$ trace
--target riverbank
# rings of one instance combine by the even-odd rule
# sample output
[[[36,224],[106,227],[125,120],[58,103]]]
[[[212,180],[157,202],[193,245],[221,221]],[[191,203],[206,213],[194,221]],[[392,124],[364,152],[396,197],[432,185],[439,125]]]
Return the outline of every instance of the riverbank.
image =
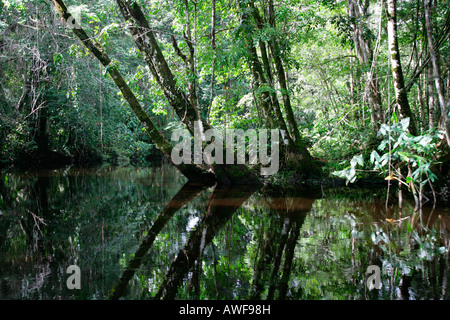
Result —
[[[272,176],[262,177],[263,184],[259,189],[263,192],[268,194],[289,195],[307,194],[311,196],[321,196],[325,192],[332,190],[335,192],[351,194],[360,190],[376,191],[377,195],[385,195],[389,192],[390,201],[398,202],[398,185],[394,182],[389,183],[381,176],[374,173],[361,178],[352,183],[346,183],[345,179],[335,177],[331,175],[318,178],[307,178],[293,171],[279,170],[281,171]],[[151,161],[135,161],[128,159],[85,159],[83,160],[55,155],[50,157],[36,159],[31,157],[26,161],[17,161],[19,162],[0,165],[0,170],[7,172],[22,172],[31,170],[48,169],[60,169],[72,166],[76,168],[119,167],[134,167],[138,168],[155,167],[159,167],[165,164],[168,165],[164,158],[155,156]],[[450,197],[450,181],[448,177],[437,181],[433,187],[434,191],[427,188],[424,193],[424,205],[430,206],[431,205],[448,206]],[[409,201],[414,201],[414,199],[408,190],[404,188],[403,193],[403,198]]]

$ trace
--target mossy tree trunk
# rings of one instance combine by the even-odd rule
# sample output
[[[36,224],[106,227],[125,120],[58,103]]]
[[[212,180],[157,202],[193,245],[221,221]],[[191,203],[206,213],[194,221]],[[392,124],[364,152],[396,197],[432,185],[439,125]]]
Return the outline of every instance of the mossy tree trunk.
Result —
[[[293,110],[285,73],[285,70],[277,40],[272,37],[267,42],[259,40],[260,58],[257,51],[252,34],[255,28],[262,29],[268,24],[275,29],[275,15],[273,3],[269,4],[269,17],[269,21],[264,21],[253,1],[240,1],[242,26],[245,34],[245,45],[248,53],[247,57],[254,80],[254,85],[257,92],[258,105],[260,105],[265,116],[267,125],[274,128],[278,126],[282,133],[283,139],[287,140],[287,145],[283,145],[286,160],[288,164],[292,164],[298,172],[306,176],[321,176],[321,170],[310,154],[300,134]],[[267,47],[269,48],[275,67],[275,71],[280,88],[284,107],[286,114],[284,118],[283,116],[276,93],[275,84],[275,77],[271,69]]]
[[[399,45],[398,47],[397,27],[396,0],[387,0],[388,31],[388,44],[391,61],[391,66],[393,78],[396,102],[396,107],[399,113],[402,118],[410,118],[410,123],[409,130],[412,135],[417,135],[418,131],[415,122],[415,117],[413,117],[409,103],[405,86],[403,73],[400,58]]]
[[[144,59],[158,83],[164,94],[182,122],[184,123],[193,136],[195,132],[196,123],[201,123],[201,130],[205,131],[212,128],[208,122],[201,116],[199,108],[196,102],[198,99],[192,96],[196,91],[193,83],[189,95],[176,86],[176,80],[166,60],[150,26],[140,6],[135,1],[121,0],[116,0],[123,16],[126,21],[131,32],[136,45],[143,55]],[[211,170],[220,184],[260,184],[259,178],[248,169],[245,165],[237,164],[213,164],[209,166],[204,166],[205,170]],[[188,36],[185,36],[190,51],[188,60],[191,75],[195,74],[192,42]],[[181,52],[177,48],[176,43],[172,37],[176,52],[181,56]]]
[[[238,164],[216,164],[209,166],[202,164],[175,164],[171,156],[173,148],[171,144],[158,129],[147,114],[119,71],[116,64],[111,60],[100,44],[88,37],[85,31],[80,27],[72,29],[74,33],[107,70],[135,114],[144,125],[154,144],[166,157],[172,163],[191,181],[202,181],[209,182],[214,181],[220,184],[260,184],[260,179],[244,165]],[[191,103],[188,95],[176,86],[176,80],[170,69],[159,45],[139,5],[135,1],[116,0],[121,12],[127,22],[136,44],[168,101],[191,134],[194,135],[197,121],[201,123],[204,130],[212,129],[210,125],[200,117],[199,110]],[[67,22],[72,17],[63,0],[53,0],[58,11]]]
[[[171,157],[172,149],[172,145],[157,128],[143,108],[138,100],[120,73],[118,68],[99,44],[95,40],[91,39],[81,27],[73,29],[74,34],[78,37],[83,44],[101,63],[106,69],[109,74],[136,116],[145,126],[145,128],[155,146],[165,155],[168,160],[178,168],[183,175],[191,181],[211,182],[215,180],[214,174],[194,164],[174,164]],[[57,11],[61,14],[66,22],[72,17],[63,0],[54,0]]]

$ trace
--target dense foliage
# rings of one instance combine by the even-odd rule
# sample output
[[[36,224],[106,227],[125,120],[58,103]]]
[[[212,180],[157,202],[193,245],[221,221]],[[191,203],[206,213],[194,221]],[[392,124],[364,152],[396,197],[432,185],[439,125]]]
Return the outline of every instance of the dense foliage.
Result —
[[[189,100],[205,121],[215,127],[288,129],[288,137],[299,147],[293,157],[304,159],[305,151],[328,173],[346,168],[352,156],[364,154],[368,158],[380,143],[379,130],[390,123],[394,114],[400,119],[410,118],[409,132],[414,136],[434,132],[443,138],[426,155],[430,161],[441,154],[441,162],[448,162],[448,123],[450,79],[448,34],[450,30],[450,12],[445,1],[387,1],[337,0],[327,1],[293,0],[286,1],[214,0],[92,1],[64,1],[74,15],[78,12],[82,29],[102,47],[112,61],[109,67],[117,68],[151,120],[165,137],[169,137],[172,131],[183,126],[183,121],[167,98],[166,89],[144,61],[146,52],[138,48],[121,13],[120,6],[139,6],[176,81],[176,86],[188,95]],[[38,161],[148,160],[158,155],[155,143],[147,134],[145,127],[129,107],[126,99],[104,67],[77,38],[55,9],[55,1],[2,0],[0,5],[0,159],[2,163]],[[289,162],[286,156],[284,169],[293,171],[300,162]],[[395,38],[391,38],[391,21],[396,21]]]
[[[10,170],[0,170],[0,298],[72,298],[95,299],[112,298],[260,299],[376,299],[411,298],[448,299],[448,208],[421,206],[433,197],[448,202],[450,125],[450,12],[447,0],[96,0],[0,0],[0,167],[12,165]],[[175,129],[186,128],[191,133],[197,120],[206,128],[272,129],[282,134],[280,171],[255,192],[262,179],[257,166],[222,166],[216,163],[173,166],[171,136]],[[83,269],[83,289],[76,293],[65,290],[66,267],[75,263]],[[379,265],[383,272],[382,289],[369,292],[364,282],[368,265]],[[327,185],[379,181],[389,188],[370,189],[367,194],[357,188],[326,189]],[[207,180],[213,175],[217,182],[231,182],[234,188],[184,182],[198,176]],[[398,207],[388,199],[401,200],[403,190],[411,191],[416,203],[398,201]],[[140,166],[86,166],[92,162],[131,163]],[[68,166],[58,169],[53,164],[82,163],[81,169]],[[32,164],[53,166],[48,170],[28,170]],[[234,183],[244,181],[255,185],[235,189]],[[25,174],[14,173],[17,165],[25,165]]]

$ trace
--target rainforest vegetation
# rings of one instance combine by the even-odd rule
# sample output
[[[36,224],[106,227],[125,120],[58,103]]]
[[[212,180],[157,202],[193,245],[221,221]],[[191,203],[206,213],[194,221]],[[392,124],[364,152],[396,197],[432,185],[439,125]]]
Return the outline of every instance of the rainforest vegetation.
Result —
[[[449,172],[450,156],[450,5],[446,0],[0,0],[0,299],[277,299],[416,299],[449,300],[450,240]],[[258,155],[268,150],[272,161],[279,155],[276,174],[263,174],[264,161],[251,162],[252,137],[248,136],[249,151],[244,163],[215,161],[221,150],[240,157],[240,149],[228,140],[214,153],[214,161],[177,161],[178,140],[172,137],[184,129],[186,145],[207,148],[219,139],[207,136],[208,129],[277,133],[258,142]],[[80,271],[78,288],[69,286],[70,272],[75,265]],[[379,270],[379,286],[372,282],[371,270]],[[182,151],[187,160],[197,156]],[[200,142],[195,137],[200,128]]]
[[[2,0],[0,6],[0,160],[1,166],[59,163],[94,163],[101,162],[143,164],[165,158],[173,164],[171,134],[175,129],[186,128],[193,135],[195,122],[200,122],[204,128],[277,129],[283,137],[280,147],[280,171],[268,180],[281,181],[332,178],[352,183],[362,178],[379,179],[405,186],[419,199],[425,188],[438,193],[447,184],[450,134],[450,11],[447,1],[365,0],[150,0],[48,1]],[[175,165],[190,180],[202,180],[238,184],[259,183],[263,179],[252,165],[190,164]]]

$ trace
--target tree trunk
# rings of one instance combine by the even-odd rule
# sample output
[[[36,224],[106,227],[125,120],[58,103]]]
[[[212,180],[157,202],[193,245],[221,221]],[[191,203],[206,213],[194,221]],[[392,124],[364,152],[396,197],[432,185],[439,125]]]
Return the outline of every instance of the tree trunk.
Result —
[[[253,39],[247,37],[244,41],[248,52],[253,79],[253,88],[256,93],[257,105],[261,107],[265,122],[268,128],[274,128],[275,126],[273,112],[270,102],[271,98],[269,92],[270,89],[265,77],[262,66],[259,60],[256,49],[253,43]]]
[[[393,77],[396,102],[396,106],[402,118],[410,118],[410,123],[409,130],[412,135],[417,135],[418,133],[415,123],[415,120],[411,111],[406,92],[405,87],[403,73],[401,65],[397,34],[396,2],[396,0],[387,0],[388,30],[388,44],[391,61],[391,65]]]
[[[84,45],[102,64],[106,69],[130,106],[132,110],[140,121],[145,125],[146,130],[156,147],[165,155],[168,160],[178,168],[183,175],[191,181],[211,182],[215,180],[214,174],[194,164],[188,165],[182,163],[179,165],[174,164],[171,157],[172,147],[170,143],[158,129],[154,124],[148,115],[143,109],[138,100],[122,76],[118,69],[100,45],[89,37],[82,28],[74,28],[73,32],[81,41]],[[62,0],[54,0],[57,11],[61,14],[66,22],[71,16]]]
[[[175,77],[172,72],[152,31],[139,5],[126,0],[117,0],[117,3],[123,16],[126,21],[138,48],[141,52],[155,79],[163,91],[169,103],[174,109],[176,113],[189,130],[192,135],[194,134],[196,121],[202,121],[199,112],[191,102],[187,94],[177,87]]]
[[[195,38],[193,42],[192,36],[189,6],[188,0],[184,0],[186,20],[186,32],[184,33],[184,37],[189,49],[188,67],[190,83],[189,84],[189,99],[191,104],[194,109],[196,109],[199,115],[199,118],[201,118],[198,97],[198,87],[196,69],[196,55],[194,41],[196,42]]]
[[[153,75],[180,119],[186,126],[193,136],[196,130],[196,123],[200,122],[202,126],[201,130],[202,132],[212,128],[200,115],[198,108],[192,104],[190,100],[184,92],[176,86],[176,81],[174,76],[170,69],[158,43],[140,6],[135,2],[127,0],[116,0],[123,16],[127,22],[136,44],[143,56]],[[245,165],[235,164],[213,164],[204,170],[212,170],[219,184],[261,184],[259,178],[249,170]],[[191,47],[191,60],[193,55]]]
[[[290,160],[293,160],[297,170],[304,174],[321,176],[321,170],[314,161],[306,147],[300,134],[291,104],[289,92],[287,85],[285,69],[282,61],[278,42],[274,39],[270,39],[268,42],[272,55],[274,61],[286,113],[286,121],[284,120],[275,91],[271,94],[266,89],[262,93],[262,102],[270,117],[272,117],[272,113],[275,112],[275,117],[280,129],[284,131],[288,142],[287,150],[290,154]],[[251,69],[254,75],[258,80],[258,85],[274,89],[272,73],[265,44],[260,40],[260,46],[264,68],[262,66],[253,43],[253,39],[250,32],[247,32],[246,46],[251,60]],[[249,25],[251,16],[254,18],[256,27],[262,29],[264,24],[254,3],[250,1],[247,6],[242,6],[242,20]],[[273,6],[273,1],[269,1],[269,22],[274,29],[275,27],[275,14]],[[274,125],[273,120],[269,120],[271,124]],[[250,9],[251,15],[248,12]],[[266,71],[266,76],[263,73]]]
[[[244,38],[244,42],[248,53],[247,58],[249,62],[253,80],[253,87],[257,101],[257,107],[262,107],[262,112],[267,128],[275,128],[274,115],[272,106],[273,94],[269,92],[274,89],[267,80],[265,75],[263,66],[260,60],[250,32],[247,31]],[[242,24],[245,24],[249,28],[251,28],[250,21],[251,17],[249,13],[244,5],[240,3],[242,7],[243,11],[241,16]],[[260,47],[263,57],[263,61],[268,61],[266,46],[260,42]],[[270,82],[271,73],[267,74]],[[271,69],[264,65],[266,71]]]
[[[212,0],[212,5],[211,3],[212,8],[211,29],[211,48],[213,52],[212,68],[211,73],[210,99],[210,103],[207,111],[206,118],[208,121],[214,98],[214,94],[215,76],[216,54],[216,43],[215,38],[216,28],[216,5],[215,0]]]
[[[439,50],[435,48],[433,40],[433,26],[431,14],[431,0],[425,0],[424,4],[426,28],[428,41],[428,46],[430,54],[431,59],[431,63],[435,84],[441,115],[443,128],[444,128],[446,137],[447,144],[450,146],[450,123],[448,115],[449,110],[446,107],[445,99],[444,94],[444,86],[443,81],[441,76],[440,65],[440,57]]]
[[[277,73],[278,79],[280,86],[284,105],[286,112],[286,116],[287,122],[291,132],[292,137],[300,149],[304,149],[305,147],[299,131],[292,107],[291,102],[284,66],[281,57],[281,53],[278,42],[273,38],[269,40],[269,44]],[[268,6],[269,16],[269,23],[272,28],[276,29],[275,18],[275,14],[274,9],[273,0],[269,0]],[[256,8],[253,9],[256,11]]]
[[[366,72],[366,80],[365,91],[371,111],[371,121],[373,125],[374,133],[377,133],[380,128],[380,125],[384,122],[384,118],[382,106],[382,101],[377,78],[375,70],[372,70],[371,66],[373,61],[373,53],[372,44],[369,37],[364,36],[365,32],[364,29],[367,22],[369,1],[359,0],[347,0],[348,10],[349,16],[355,20],[352,24],[353,30],[353,38],[356,54],[360,63],[364,69],[369,69]]]
[[[427,69],[428,70],[427,79],[427,101],[429,112],[429,129],[434,129],[435,127],[436,113],[434,101],[434,97],[433,76],[433,72],[431,64],[430,64]]]
[[[261,54],[262,64],[261,73],[263,68],[267,78],[267,84],[271,90],[269,91],[270,97],[270,103],[274,111],[279,128],[283,131],[287,140],[289,145],[294,145],[294,141],[288,129],[282,113],[277,95],[275,89],[275,83],[271,66],[269,59],[269,55],[266,47],[266,43],[260,40],[259,41],[259,47]],[[253,5],[252,10],[252,14],[257,26],[257,28],[261,29],[265,26],[256,8]],[[257,55],[255,55],[251,57],[259,63],[259,59]]]
[[[284,134],[284,138],[288,141],[288,146],[294,147],[295,143],[290,132],[289,131],[282,113],[278,98],[275,90],[275,86],[272,71],[271,66],[267,52],[266,45],[263,41],[259,41],[259,45],[260,49],[265,73],[266,73],[270,88],[271,88],[270,93],[271,102],[276,118],[279,127]]]

